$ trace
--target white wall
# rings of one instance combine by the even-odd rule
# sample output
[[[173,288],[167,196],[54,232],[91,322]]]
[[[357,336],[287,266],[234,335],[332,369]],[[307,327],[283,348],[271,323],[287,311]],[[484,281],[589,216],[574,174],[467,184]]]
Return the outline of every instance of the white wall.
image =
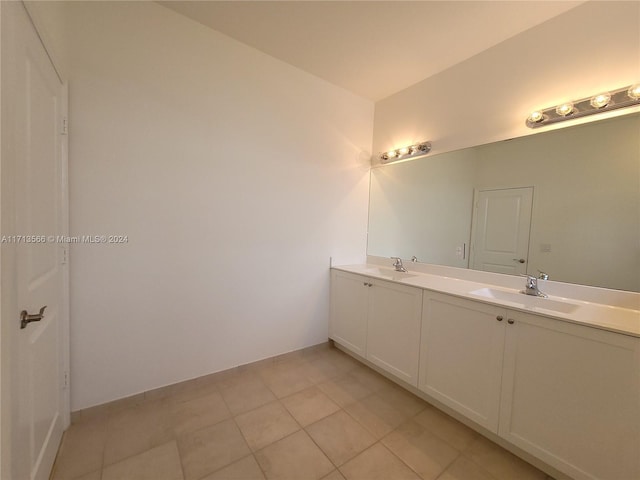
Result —
[[[70,89],[70,228],[73,235],[127,234],[129,243],[118,245],[73,245],[71,252],[71,351],[72,411],[136,393],[322,342],[327,340],[329,256],[340,262],[361,262],[365,256],[369,161],[373,116],[373,104],[189,20],[152,2],[69,3],[66,8]]]
[[[373,152],[379,152],[425,140],[432,140],[434,154],[535,133],[525,126],[525,119],[532,110],[556,105],[564,101],[578,99],[640,81],[640,2],[600,2],[590,1],[491,48],[445,71],[376,103],[374,129]],[[555,128],[545,127],[535,132]]]
[[[341,263],[363,260],[365,248],[369,156],[373,118],[372,104],[173,13],[152,2],[69,2],[51,15],[68,20],[66,29],[50,32],[53,40],[69,43],[53,47],[70,79],[71,115],[70,189],[72,234],[83,235],[121,233],[130,236],[126,246],[76,245],[71,251],[72,410],[78,409],[325,340],[328,303],[328,256]],[[437,153],[530,133],[523,125],[530,108],[545,106],[639,79],[638,3],[588,3],[376,104],[374,152],[430,138]]]

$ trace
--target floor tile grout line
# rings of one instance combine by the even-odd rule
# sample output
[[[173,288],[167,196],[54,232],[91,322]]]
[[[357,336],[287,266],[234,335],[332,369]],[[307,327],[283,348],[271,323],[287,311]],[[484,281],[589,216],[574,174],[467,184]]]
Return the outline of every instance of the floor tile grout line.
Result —
[[[460,452],[460,453],[464,453],[476,440],[481,434],[471,429],[465,425],[461,422],[442,411],[439,410],[434,406],[425,401],[429,406],[420,412],[412,416],[411,419],[413,420],[436,437],[437,438],[445,443],[452,448]],[[442,413],[456,422],[461,424],[465,428],[470,430],[472,434],[472,438],[470,442],[463,448],[465,449],[460,449],[449,440],[445,438],[434,429],[427,427],[423,425],[419,422],[414,419],[430,408],[438,410],[438,414]]]
[[[253,457],[255,461],[263,475],[265,479],[267,478],[266,473],[260,464],[255,456],[255,452],[249,445],[245,435],[237,422],[235,417],[231,417],[236,427],[242,436],[246,446],[249,451],[249,455]],[[231,463],[215,471],[210,473],[211,474],[215,473],[227,467],[236,462],[231,462]],[[239,459],[235,461],[242,460]],[[247,458],[246,457],[241,458]]]
[[[267,476],[266,472],[263,467],[258,460],[254,452],[250,452],[252,453],[250,454],[254,459],[254,460],[261,472],[265,480],[266,478],[267,480]]]
[[[413,417],[411,417],[406,420],[400,425],[387,434],[382,437],[379,441],[387,450],[397,458],[404,464],[413,471],[421,478],[423,477],[406,462],[400,457],[383,442],[383,440],[394,432],[398,430],[401,426],[408,422],[413,420]],[[457,452],[457,456],[447,464],[434,480],[441,476],[461,455],[462,457],[462,453],[463,452],[452,446],[448,445],[452,448]],[[432,434],[430,430],[420,425],[424,430]],[[437,436],[436,439],[440,440]]]
[[[332,460],[328,456],[324,451],[315,441],[311,435],[302,427],[300,429],[288,434],[281,438],[265,446],[260,449],[253,452],[255,454],[262,451],[278,442],[279,442],[300,432],[304,432],[305,436],[306,434],[314,444],[320,451],[329,462],[334,466],[334,470],[338,468]],[[266,474],[267,473],[263,471],[265,478],[267,478]],[[259,462],[257,462],[261,468],[262,468]]]
[[[185,467],[179,441],[180,437],[222,423],[231,419],[236,429],[240,431],[245,445],[250,453],[221,467],[207,475],[217,472],[242,459],[251,456],[258,465],[262,473],[266,478],[266,472],[256,458],[256,454],[276,443],[302,431],[310,438],[314,446],[320,450],[336,471],[342,473],[341,468],[353,459],[378,443],[408,468],[416,473],[414,469],[385,444],[384,440],[404,424],[411,421],[417,423],[427,432],[459,453],[446,465],[436,478],[440,478],[454,464],[461,459],[468,461],[488,478],[501,480],[468,454],[473,446],[479,439],[486,438],[472,430],[472,438],[461,450],[441,434],[443,430],[439,428],[432,428],[416,421],[417,417],[424,413],[427,408],[432,408],[438,414],[455,422],[460,422],[431,404],[417,397],[426,406],[415,413],[407,414],[412,408],[412,404],[405,405],[400,397],[397,402],[391,401],[396,397],[382,395],[384,386],[373,390],[358,380],[359,376],[352,375],[353,369],[331,376],[312,364],[309,358],[331,360],[324,354],[306,358],[300,356],[261,366],[260,371],[246,370],[256,376],[262,386],[274,396],[273,400],[250,410],[236,414],[231,411],[230,404],[223,394],[222,382],[227,379],[239,376],[246,372],[235,372],[229,377],[208,380],[192,389],[176,392],[166,397],[150,400],[149,402],[160,402],[170,413],[172,406],[202,399],[209,395],[218,394],[226,410],[226,417],[216,421],[179,434],[174,431],[172,418],[167,419],[170,432],[170,439],[158,445],[153,446],[142,452],[132,454],[106,465],[107,444],[116,430],[114,422],[120,413],[130,411],[135,412],[146,406],[148,402],[136,403],[119,409],[106,412],[104,416],[93,418],[81,423],[88,425],[94,424],[100,432],[100,465],[98,469],[94,469],[81,475],[99,473],[99,477],[103,479],[105,469],[165,444],[175,442],[182,474],[185,479]],[[375,438],[374,443],[338,465],[327,454],[311,435],[308,428],[332,415],[342,412]],[[249,447],[247,439],[236,420],[239,416],[254,411],[276,401],[298,427],[295,431],[254,451]],[[347,410],[351,405],[366,401],[375,396],[379,397],[380,401],[400,414],[403,419],[401,423],[379,437]],[[322,417],[305,426],[295,417],[285,404],[286,399],[314,388],[338,406],[337,410]],[[293,369],[301,369],[304,377],[311,385],[278,398],[261,373],[269,368],[283,366],[285,372],[288,366]],[[365,396],[343,406],[334,400],[332,396],[324,391],[320,386],[343,376],[350,376],[352,380],[362,385],[368,392]],[[366,374],[381,375],[364,363],[361,367]],[[173,398],[186,393],[194,397],[173,403]],[[305,372],[306,365],[313,367],[315,371]],[[56,472],[55,463],[52,478]],[[496,443],[488,439],[492,444]],[[390,386],[395,387],[391,382]]]
[[[273,401],[278,399],[273,392],[266,384],[260,376],[256,374],[256,378],[260,381],[261,386],[267,389],[269,393],[273,396],[273,400],[270,400],[261,404],[255,406],[245,411],[239,411],[235,413],[232,410],[229,406],[229,402],[226,397],[223,390],[229,390],[234,387],[232,387],[221,389],[220,392],[226,404],[228,409],[233,417],[239,416],[252,411],[263,406],[273,402]]]
[[[355,421],[374,437],[378,442],[387,435],[397,429],[399,425],[391,429],[391,431],[379,438],[376,438],[376,432],[374,432],[360,421],[346,409],[345,405],[344,409],[347,414]],[[348,405],[349,406],[354,404],[359,403],[375,395],[375,392],[374,392]],[[407,420],[403,420],[402,424]]]
[[[209,428],[220,424],[231,419],[240,431],[225,400],[217,385],[218,381],[212,380],[212,384],[206,385],[205,384],[204,389],[214,385],[216,391],[214,392],[219,394],[229,416],[211,424],[204,425],[196,429],[179,433],[175,431],[171,411],[172,406],[178,405],[192,401],[201,399],[211,394],[211,393],[200,396],[187,400],[175,403],[170,402],[170,395],[163,399],[161,399],[170,403],[165,407],[168,409],[167,415],[168,414],[171,432],[177,448],[183,479],[186,480],[186,472],[184,463],[182,450],[180,446],[180,437],[198,432],[206,428]],[[177,392],[176,394],[181,393],[185,393],[183,392]],[[194,389],[199,391],[199,388]]]
[[[470,462],[477,468],[485,474],[490,478],[494,480],[501,480],[497,477],[486,469],[483,465],[480,464],[471,457],[465,453],[469,446],[465,450],[461,452],[460,457],[464,458]],[[545,475],[547,475],[546,472]]]
[[[262,375],[262,372],[259,372],[258,375],[261,380],[277,400],[279,400],[279,399],[276,393],[273,389],[265,379]]]
[[[172,436],[172,440],[168,442],[175,441],[177,447],[183,473],[184,477],[184,466],[182,460],[182,454],[180,453],[179,442],[179,437],[189,433],[194,433],[208,427],[211,427],[228,420],[229,418],[233,419],[235,425],[240,431],[247,446],[248,446],[247,439],[234,418],[239,415],[233,415],[227,401],[222,393],[219,383],[221,381],[212,381],[212,383],[208,383],[197,387],[192,390],[195,391],[207,389],[213,386],[215,391],[211,392],[205,392],[192,398],[173,403],[171,401],[172,394],[162,399],[157,399],[162,403],[167,403],[166,408],[170,410],[171,406],[198,400],[217,392],[220,396],[228,412],[229,416],[214,423],[197,428],[191,431],[178,434],[171,426]],[[121,462],[145,452],[140,452],[129,455],[107,465],[105,464],[106,446],[112,428],[111,421],[115,415],[127,410],[132,410],[140,407],[141,404],[137,404],[124,408],[109,412],[104,420],[106,424],[105,427],[105,433],[102,452],[102,460],[100,469],[101,475],[105,468]],[[275,396],[275,392],[271,391],[274,394],[275,400],[267,403],[273,403],[276,401],[283,407],[294,420],[298,426],[300,428],[291,434],[303,430],[310,437],[315,445],[316,443],[306,430],[297,420],[286,407],[282,401],[283,400],[288,397],[279,398]],[[292,393],[289,396],[295,395],[307,389],[315,387],[322,382],[314,382],[313,385],[297,392]],[[318,446],[318,447],[328,460],[337,468],[339,467],[329,459],[324,451]],[[302,359],[291,359],[286,362],[283,361],[282,364],[292,362],[296,362]],[[175,396],[184,393],[184,391],[174,393]],[[376,393],[372,391],[367,397],[363,397],[361,400]],[[262,383],[269,389],[268,385],[261,379]],[[262,406],[259,406],[245,413],[255,410]],[[343,407],[339,408],[348,414]],[[147,450],[154,448],[161,445],[157,445]],[[253,455],[255,452],[249,448]],[[280,439],[273,442],[274,443],[282,439]],[[286,438],[288,435],[282,438]]]
[[[277,400],[281,400],[281,399],[277,394],[274,389],[270,386],[268,381],[263,377],[262,372],[259,372],[258,374],[262,381],[271,392]],[[297,359],[290,359],[288,360],[283,360],[278,362],[274,362],[271,366],[275,367],[277,365],[283,366]],[[293,392],[290,394],[294,394],[299,392]],[[281,398],[287,398],[285,397],[287,396],[283,397]]]
[[[340,465],[338,465],[329,458],[329,459],[334,465],[338,469],[343,466],[351,460],[356,457],[361,453],[374,445],[378,442],[373,434],[362,425],[354,419],[353,419],[360,427],[374,439],[374,443],[368,446],[361,451],[355,454],[347,459]],[[343,408],[339,408],[341,409],[320,419],[308,425],[304,429],[307,434],[322,451],[328,458],[328,455],[321,446],[317,443],[313,437],[306,429],[306,428],[316,424],[329,417],[343,411],[349,418],[353,418]]]
[[[244,433],[240,427],[240,425],[236,422],[236,418],[250,413],[269,405],[276,403],[279,403],[286,413],[291,416],[294,421],[295,421],[299,428],[296,432],[302,429],[297,421],[290,413],[278,398],[276,399],[264,404],[254,408],[246,412],[241,413],[232,417],[237,426],[245,439],[248,446],[248,441]],[[268,445],[256,450],[255,451],[249,446],[250,451],[255,453]],[[270,445],[275,442],[281,440],[279,439],[269,444]],[[286,434],[284,438],[290,435],[290,434]]]
[[[462,452],[456,450],[459,454],[455,457],[449,462],[447,464],[437,476],[434,480],[436,480],[442,476],[462,455]]]
[[[462,457],[462,453],[460,452],[459,452],[457,457],[455,457],[439,474],[432,480],[437,480],[441,478],[453,464],[457,462],[460,457]]]
[[[387,450],[403,464],[421,478],[423,477],[417,472],[401,458],[397,455],[388,447],[384,444],[383,439],[387,437],[392,433],[396,431],[404,424],[413,420],[414,417],[420,414],[423,410],[418,413],[407,416],[403,414],[406,418],[397,426],[389,432],[378,439],[371,445],[366,448],[343,463],[342,465],[344,465],[354,458],[376,445],[378,443]],[[356,422],[361,426],[375,438],[375,434],[344,408],[342,409]],[[442,471],[443,472],[463,453],[456,448],[446,443],[449,446],[455,450],[458,454]],[[378,394],[374,392],[369,395],[357,401],[359,402]],[[378,396],[382,401],[396,410],[400,411],[391,405],[381,397]],[[429,432],[433,434],[430,430],[420,424],[420,426]],[[439,437],[435,437],[442,441]]]
[[[71,424],[79,424],[93,421],[98,417],[106,418],[113,413],[144,405],[149,402],[165,400],[170,397],[191,390],[195,390],[212,383],[217,384],[223,379],[209,380],[203,384],[199,382],[202,378],[212,376],[238,375],[248,372],[257,373],[268,366],[286,363],[299,360],[304,360],[309,363],[307,356],[312,358],[318,355],[334,355],[332,351],[338,352],[342,355],[349,357],[340,350],[324,342],[319,344],[256,361],[219,371],[167,385],[101,404],[71,412],[73,414],[80,414],[77,421]],[[276,360],[280,357],[318,347],[317,352],[307,354],[303,353],[298,357]],[[190,383],[193,386],[170,393],[171,388]],[[159,396],[146,397],[155,390],[168,390]],[[99,412],[91,414],[91,418],[85,418],[86,411],[99,409]]]
[[[282,400],[292,397],[306,391],[306,390],[310,390],[315,388],[318,392],[326,397],[333,404],[339,408],[337,409],[343,409],[338,404],[321,390],[316,384],[312,386],[283,398]],[[330,413],[316,420],[305,426],[302,425],[295,417],[293,413],[287,406],[283,401],[282,403],[285,408],[294,419],[300,424],[301,428],[306,430],[306,426],[307,427],[337,412]]]
[[[313,382],[312,386],[303,389],[297,392],[294,392],[287,396],[280,398],[278,398],[274,391],[270,389],[266,381],[262,378],[263,383],[271,390],[277,401],[298,426],[298,430],[287,435],[255,451],[251,450],[253,455],[278,442],[301,431],[308,437],[335,469],[339,467],[331,460],[323,449],[317,444],[313,438],[287,408],[283,401],[285,399],[297,394],[310,388],[317,388],[317,384],[321,382]],[[265,478],[267,478],[266,473],[256,458],[256,461],[261,469]],[[243,435],[242,430],[238,427]],[[246,436],[245,441],[246,443]]]
[[[309,427],[314,424],[323,420],[329,416],[330,416],[339,412],[340,410],[337,411],[320,419],[316,422],[314,422],[302,428],[305,433],[311,440],[316,446],[331,463],[334,467],[336,469],[340,468],[339,467],[329,456],[325,451],[316,441],[313,437],[305,428]]]
[[[236,420],[236,416],[232,414],[228,403],[224,397],[224,395],[220,392],[221,397],[227,409],[231,415],[231,419],[243,438],[245,444],[250,453],[248,454],[254,456],[254,459],[262,472],[264,477],[266,478],[266,475],[261,466],[255,457],[254,452],[249,445],[245,435]],[[212,474],[227,467],[236,462],[234,461],[202,477],[203,478],[208,475]],[[239,459],[235,461],[242,460]]]
[[[496,477],[486,470],[483,466],[479,464],[474,460],[466,454],[466,453],[473,443],[479,439],[477,438],[486,438],[481,434],[472,430],[473,436],[472,440],[466,445],[464,449],[460,450],[448,440],[446,439],[434,430],[431,429],[424,426],[421,426],[431,433],[437,438],[442,441],[455,450],[459,452],[459,454],[456,460],[462,456],[470,461],[478,468],[484,473],[488,474],[490,478],[495,479]],[[418,398],[427,404],[427,408],[435,408],[438,412],[451,418],[455,421],[460,422],[450,415],[443,411],[439,409],[434,405],[419,397]],[[376,370],[361,362],[361,366],[374,372],[380,375]],[[425,411],[427,409],[423,409],[423,410],[409,417],[405,422],[409,419],[413,419]],[[359,402],[365,399],[370,397],[371,395],[368,396],[363,398],[357,401]],[[453,464],[455,460],[446,467],[448,468]],[[382,443],[382,439],[387,435],[385,435],[378,441]],[[380,391],[377,390],[372,393],[376,394]],[[349,415],[356,420],[357,420],[353,415]],[[491,443],[496,443],[489,439],[488,439]],[[519,459],[521,457],[515,456]],[[530,463],[523,460],[528,464]],[[386,400],[385,403],[389,403]],[[535,465],[534,468],[538,468]],[[462,424],[467,428],[466,425]],[[445,469],[441,474],[444,473]],[[383,402],[385,400],[382,398]],[[411,393],[413,392],[408,392]],[[358,402],[353,402],[356,403]],[[346,407],[345,410],[346,412]],[[496,479],[499,480],[501,479]]]
[[[422,475],[421,475],[408,464],[394,452],[382,442],[381,438],[378,442],[384,448],[394,457],[398,460],[404,465],[417,475],[418,478],[423,479]]]
[[[177,438],[175,440],[176,444],[176,448],[178,452],[178,454],[182,475],[183,480],[186,480],[186,473],[183,459],[183,455],[182,455],[179,442]]]
[[[107,423],[104,427],[105,431],[104,432],[104,437],[101,443],[102,443],[102,448],[101,463],[100,467],[101,475],[100,473],[101,479],[104,475],[105,464],[105,458],[106,444],[108,436],[109,431],[110,415],[107,415],[106,419],[104,421]]]

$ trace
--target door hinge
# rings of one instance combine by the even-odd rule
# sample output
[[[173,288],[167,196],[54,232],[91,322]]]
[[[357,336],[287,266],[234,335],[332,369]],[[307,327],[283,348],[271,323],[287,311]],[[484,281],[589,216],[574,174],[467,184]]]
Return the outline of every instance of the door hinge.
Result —
[[[68,119],[66,116],[62,118],[61,131],[61,135],[67,135],[68,133]]]
[[[63,265],[67,264],[68,260],[68,248],[65,246],[63,246],[62,249],[62,255],[61,264]]]
[[[63,388],[66,389],[68,388],[69,384],[69,376],[68,372],[65,371],[64,374]]]

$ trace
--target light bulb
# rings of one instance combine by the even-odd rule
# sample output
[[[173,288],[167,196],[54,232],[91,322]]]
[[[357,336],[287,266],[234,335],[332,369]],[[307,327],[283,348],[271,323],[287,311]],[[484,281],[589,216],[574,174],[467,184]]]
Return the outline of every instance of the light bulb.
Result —
[[[388,158],[393,158],[397,156],[397,152],[394,150],[392,151],[390,151],[385,154]]]
[[[537,123],[542,121],[544,118],[543,112],[539,111],[532,111],[528,118],[529,122],[533,123]]]
[[[407,147],[403,147],[398,150],[398,154],[399,156],[406,155],[409,153],[409,148]]]
[[[571,114],[574,110],[574,108],[573,104],[569,102],[570,103],[565,103],[561,105],[559,105],[556,109],[556,113],[561,116],[567,116]]]
[[[629,97],[635,100],[639,100],[640,98],[640,84],[635,84],[637,85],[633,85],[628,89],[627,93]]]
[[[608,93],[602,93],[591,98],[590,103],[594,108],[598,108],[598,109],[606,107],[610,102],[611,100],[611,95]]]

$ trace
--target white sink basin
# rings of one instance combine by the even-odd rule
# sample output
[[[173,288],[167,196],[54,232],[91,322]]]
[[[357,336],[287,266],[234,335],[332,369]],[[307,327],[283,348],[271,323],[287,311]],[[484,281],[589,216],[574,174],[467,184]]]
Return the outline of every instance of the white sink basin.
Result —
[[[580,307],[577,305],[561,301],[554,300],[547,298],[531,296],[522,293],[491,288],[482,288],[470,292],[470,294],[490,299],[495,299],[517,304],[525,308],[530,308],[543,309],[563,313],[571,313]]]
[[[376,276],[378,276],[397,281],[409,278],[415,277],[418,275],[405,272],[400,272],[390,269],[374,267],[376,268],[372,268],[366,269],[366,272]]]

